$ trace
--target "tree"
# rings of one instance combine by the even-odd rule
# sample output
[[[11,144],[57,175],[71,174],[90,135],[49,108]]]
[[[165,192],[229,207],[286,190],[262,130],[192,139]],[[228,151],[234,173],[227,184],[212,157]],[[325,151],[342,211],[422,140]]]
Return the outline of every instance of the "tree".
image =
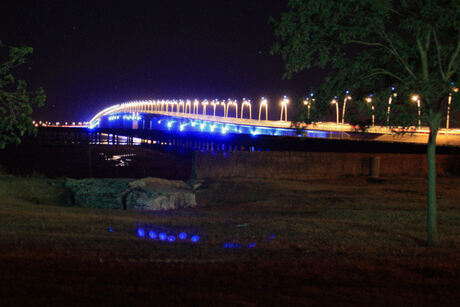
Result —
[[[427,147],[428,187],[427,232],[427,245],[432,246],[437,243],[436,206],[436,139],[442,120],[446,114],[447,102],[453,86],[459,76],[460,28],[460,0],[352,0],[344,1],[322,0],[289,0],[289,10],[281,15],[280,20],[272,20],[277,41],[271,51],[281,55],[286,65],[286,76],[290,77],[295,73],[315,66],[330,71],[316,100],[321,103],[329,103],[332,97],[348,89],[352,91],[354,98],[362,98],[373,92],[375,97],[387,95],[391,86],[395,86],[401,107],[400,111],[405,115],[399,117],[406,120],[414,114],[406,103],[414,92],[420,96],[422,115],[422,123],[428,125],[430,130]],[[453,97],[453,104],[458,100],[458,95]]]
[[[13,143],[20,144],[20,139],[24,134],[28,133],[32,134],[36,131],[30,116],[33,111],[33,107],[42,107],[46,98],[42,87],[30,92],[27,88],[27,83],[23,80],[17,80],[13,74],[13,70],[17,69],[18,66],[25,63],[25,57],[34,50],[30,47],[9,47],[8,52],[4,52],[2,43],[0,40],[0,51],[2,56],[0,60],[0,149],[2,149],[8,144]]]

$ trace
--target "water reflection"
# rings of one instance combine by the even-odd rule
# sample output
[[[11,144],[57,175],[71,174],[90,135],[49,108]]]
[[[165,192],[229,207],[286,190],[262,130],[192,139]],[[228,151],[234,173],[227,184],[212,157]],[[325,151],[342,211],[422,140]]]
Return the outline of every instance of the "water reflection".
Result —
[[[92,135],[92,136],[90,140],[90,144],[95,145],[141,145],[143,141],[141,138],[125,136],[112,134],[100,133],[99,133]]]
[[[104,153],[99,153],[100,156],[106,161],[113,161],[115,162],[114,166],[117,167],[124,167],[129,166],[131,165],[133,160],[131,157],[133,157],[137,155],[133,153],[126,154],[122,154],[110,156]]]

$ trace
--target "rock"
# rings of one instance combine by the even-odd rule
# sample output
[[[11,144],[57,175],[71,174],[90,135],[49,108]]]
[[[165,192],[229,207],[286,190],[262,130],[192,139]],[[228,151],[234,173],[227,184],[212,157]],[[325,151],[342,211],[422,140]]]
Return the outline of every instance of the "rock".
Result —
[[[129,180],[123,179],[99,179],[90,178],[81,180],[71,179],[66,179],[64,186],[71,191],[73,204],[78,207],[99,208],[108,208],[119,209],[123,208],[123,202],[122,193],[129,188]]]
[[[151,211],[166,210],[184,208],[197,206],[194,191],[185,182],[181,181],[168,180],[157,178],[153,178],[149,177],[134,181],[129,184],[130,189],[125,192],[125,204],[127,209],[153,210]]]
[[[154,210],[152,211],[174,209],[192,207],[196,206],[195,194],[193,188],[183,181],[170,180],[149,177],[137,180],[117,179],[85,179],[79,180],[71,179],[67,179],[64,186],[71,191],[73,204],[79,207],[125,209]]]

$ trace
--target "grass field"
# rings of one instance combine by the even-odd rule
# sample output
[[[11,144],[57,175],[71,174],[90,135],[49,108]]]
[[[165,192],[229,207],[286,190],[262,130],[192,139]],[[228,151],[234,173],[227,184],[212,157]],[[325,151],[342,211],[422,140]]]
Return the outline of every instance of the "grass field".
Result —
[[[388,179],[382,182],[369,182],[364,178],[347,178],[304,182],[234,179],[207,181],[197,194],[198,208],[156,213],[79,208],[69,207],[66,192],[52,180],[39,177],[21,177],[1,176],[0,183],[0,306],[41,305],[99,305],[122,306],[140,305],[153,306],[184,305],[397,305],[455,306],[460,299],[460,178],[439,178],[439,247],[425,248],[425,180],[410,178]],[[164,242],[137,237],[137,227],[160,229],[173,233],[183,232],[200,234],[198,243],[182,242]],[[224,248],[232,245],[240,244],[241,248]]]

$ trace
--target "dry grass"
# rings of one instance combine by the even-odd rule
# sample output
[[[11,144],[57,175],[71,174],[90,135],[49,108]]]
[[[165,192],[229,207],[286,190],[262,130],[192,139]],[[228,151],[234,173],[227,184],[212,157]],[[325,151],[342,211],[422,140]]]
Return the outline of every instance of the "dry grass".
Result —
[[[298,304],[329,305],[396,305],[454,305],[459,302],[460,274],[460,178],[439,178],[439,247],[425,248],[425,181],[421,179],[389,179],[381,183],[372,183],[363,178],[301,182],[235,179],[207,182],[197,195],[200,208],[157,213],[75,208],[65,206],[68,198],[65,191],[54,181],[43,178],[21,178],[4,176],[0,178],[0,300],[7,305],[178,305],[189,304],[212,305],[275,305]],[[200,244],[164,243],[135,237],[137,226],[161,227],[173,231],[187,230],[203,235]],[[255,248],[223,249],[225,242],[239,243],[244,246],[256,242]],[[266,242],[272,234],[276,238]]]

